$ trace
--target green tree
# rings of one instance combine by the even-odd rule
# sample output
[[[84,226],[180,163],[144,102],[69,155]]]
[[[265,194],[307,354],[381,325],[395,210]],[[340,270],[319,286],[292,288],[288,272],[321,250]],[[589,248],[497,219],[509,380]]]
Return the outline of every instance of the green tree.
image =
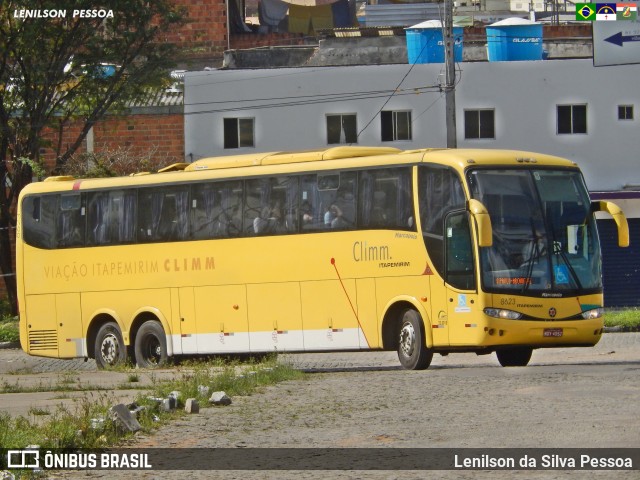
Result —
[[[15,227],[15,204],[19,193],[37,171],[42,171],[41,148],[50,147],[56,152],[55,171],[59,170],[79,147],[93,125],[108,112],[121,110],[127,103],[149,89],[162,85],[176,56],[176,46],[163,38],[167,32],[184,21],[184,12],[170,0],[66,0],[1,0],[0,5],[0,182],[6,188],[0,189],[0,271],[4,277],[11,305],[16,309],[16,284],[12,264],[11,236]],[[73,122],[76,128],[74,141],[63,145],[62,138]],[[84,12],[74,15],[75,10]]]

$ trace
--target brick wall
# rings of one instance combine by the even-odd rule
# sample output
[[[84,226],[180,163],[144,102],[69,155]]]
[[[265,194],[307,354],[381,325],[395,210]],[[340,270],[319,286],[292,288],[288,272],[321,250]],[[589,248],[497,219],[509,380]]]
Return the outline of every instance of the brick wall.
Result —
[[[583,23],[571,25],[543,25],[543,37],[545,40],[553,38],[559,38],[592,37],[592,27],[591,22],[581,22]]]
[[[556,38],[592,37],[592,29],[591,22],[583,22],[582,24],[568,25],[543,25],[543,39],[546,40]],[[486,42],[486,31],[484,26],[479,27],[464,27],[464,42],[467,43],[469,42],[482,43]]]
[[[95,152],[114,150],[121,148],[125,148],[135,155],[143,155],[152,152],[161,164],[168,164],[184,161],[184,117],[180,112],[171,114],[136,114],[124,116],[108,116],[93,127],[93,148]],[[46,165],[50,167],[54,167],[55,155],[55,143],[59,140],[52,131],[45,135],[54,145],[41,151]],[[76,139],[81,126],[72,124],[67,127],[63,136],[62,143],[62,151]],[[87,152],[87,143],[86,138],[76,153],[82,153]]]
[[[166,160],[167,164],[184,161],[184,118],[183,114],[143,115],[138,114],[122,117],[109,117],[97,124],[94,128],[94,150],[97,151],[121,147],[130,148],[132,153],[143,154],[155,150],[155,157]]]
[[[184,25],[170,33],[164,35],[163,39],[177,44],[186,59],[212,58],[221,57],[228,44],[227,23],[227,9],[225,0],[174,0],[175,4],[186,9],[187,13],[187,21]]]

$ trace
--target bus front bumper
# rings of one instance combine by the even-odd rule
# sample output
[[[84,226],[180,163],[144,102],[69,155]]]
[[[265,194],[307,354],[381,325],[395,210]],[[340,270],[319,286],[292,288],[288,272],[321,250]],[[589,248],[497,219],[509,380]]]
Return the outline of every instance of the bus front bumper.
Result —
[[[511,320],[486,317],[486,323],[484,330],[484,337],[483,346],[527,345],[535,348],[569,346],[592,346],[598,343],[604,331],[604,319],[600,318],[585,320],[544,321],[530,320]]]

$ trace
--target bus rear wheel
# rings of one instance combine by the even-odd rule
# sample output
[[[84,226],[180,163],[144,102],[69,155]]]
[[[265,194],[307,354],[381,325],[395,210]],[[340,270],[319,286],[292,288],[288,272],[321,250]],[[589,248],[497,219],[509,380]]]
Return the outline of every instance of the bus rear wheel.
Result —
[[[421,319],[417,311],[412,309],[408,309],[403,312],[399,325],[400,325],[398,336],[398,357],[403,368],[410,370],[423,370],[428,368],[431,362],[434,353],[426,347],[425,342]]]
[[[530,347],[519,347],[517,348],[513,348],[497,350],[496,353],[499,363],[504,367],[526,366],[529,362],[531,358],[533,349]]]
[[[166,338],[165,333],[160,323],[156,321],[150,320],[142,324],[136,336],[134,352],[137,365],[142,368],[156,368],[168,362]]]
[[[95,358],[98,368],[101,369],[112,367],[122,364],[126,361],[126,349],[119,326],[114,322],[107,322],[99,328],[95,342]]]

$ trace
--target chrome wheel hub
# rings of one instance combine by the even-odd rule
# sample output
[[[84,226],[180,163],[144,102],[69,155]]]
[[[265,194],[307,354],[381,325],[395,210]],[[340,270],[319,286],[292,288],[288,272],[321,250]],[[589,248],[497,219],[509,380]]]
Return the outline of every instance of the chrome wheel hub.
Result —
[[[119,349],[118,345],[118,341],[115,335],[109,333],[103,340],[101,346],[101,355],[106,364],[113,365],[118,358]]]
[[[410,323],[405,323],[402,327],[400,334],[399,342],[401,351],[403,355],[407,357],[411,357],[414,351],[416,342],[415,339],[415,331],[413,325]]]

